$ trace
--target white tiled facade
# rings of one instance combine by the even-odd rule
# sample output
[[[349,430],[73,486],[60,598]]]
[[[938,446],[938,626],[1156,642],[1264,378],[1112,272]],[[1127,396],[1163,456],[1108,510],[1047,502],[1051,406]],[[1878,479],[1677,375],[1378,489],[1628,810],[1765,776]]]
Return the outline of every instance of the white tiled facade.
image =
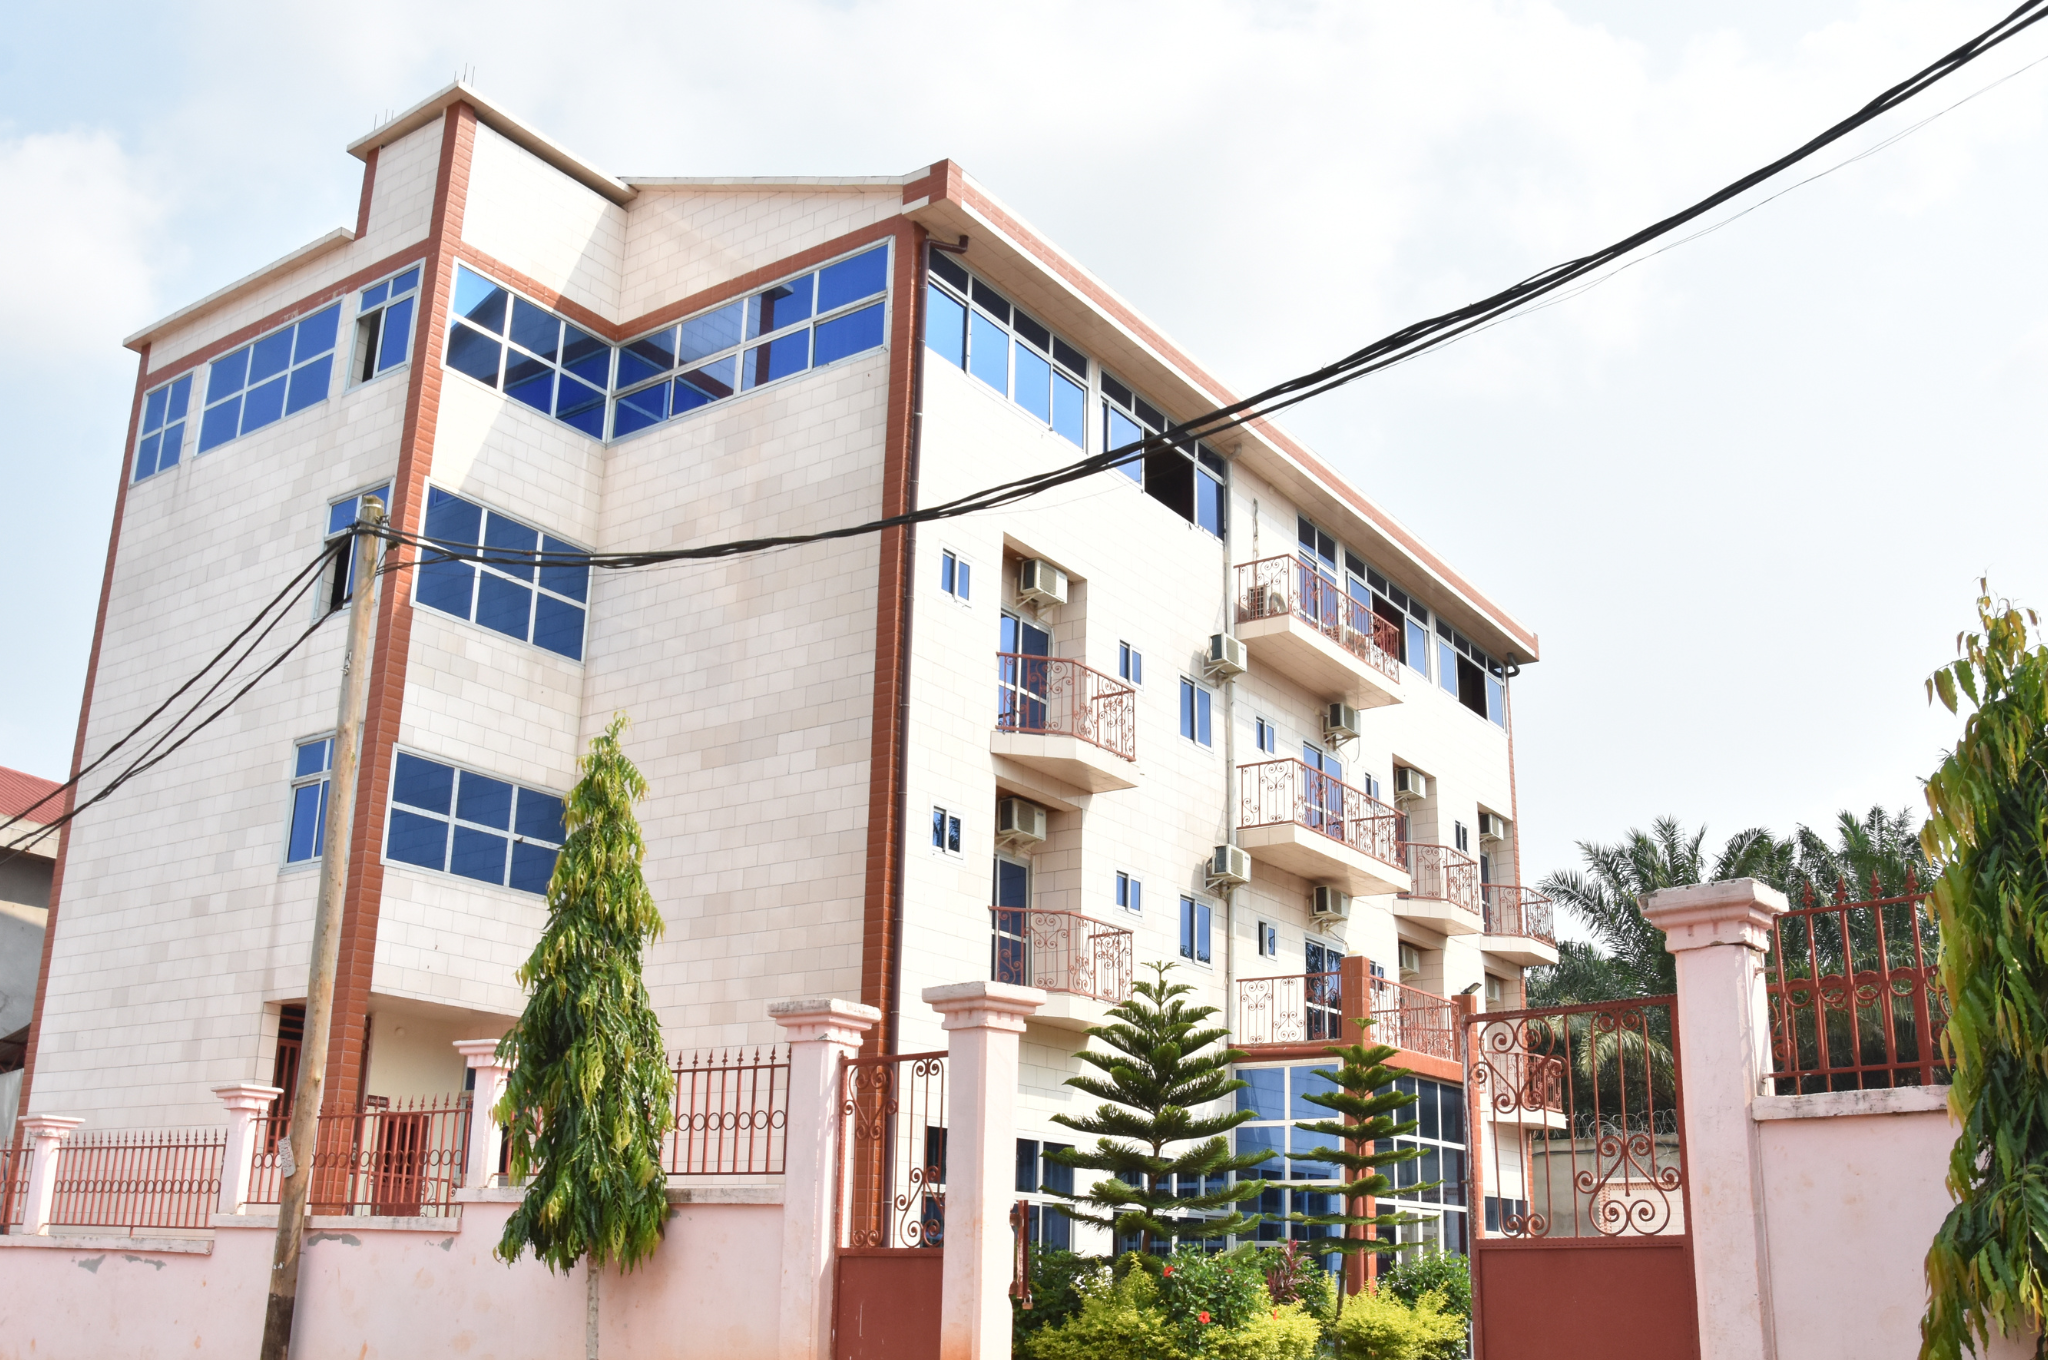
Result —
[[[922,989],[988,975],[996,800],[1027,795],[1049,809],[1048,838],[1030,856],[1032,902],[1134,930],[1137,961],[1178,960],[1179,899],[1190,895],[1215,912],[1213,961],[1178,971],[1228,1017],[1230,978],[1302,973],[1310,939],[1395,967],[1401,939],[1422,949],[1418,987],[1450,996],[1496,975],[1515,998],[1521,973],[1470,935],[1447,938],[1396,917],[1391,898],[1360,898],[1348,923],[1319,930],[1308,913],[1312,882],[1261,862],[1234,898],[1210,889],[1203,869],[1236,827],[1238,765],[1255,763],[1253,722],[1272,722],[1282,758],[1320,740],[1325,693],[1260,660],[1231,684],[1211,683],[1202,665],[1211,635],[1234,629],[1233,565],[1292,553],[1304,513],[1496,657],[1533,660],[1535,639],[1274,430],[1238,430],[1212,441],[1230,459],[1227,538],[1192,525],[1117,472],[1103,473],[1010,508],[917,527],[908,583],[908,718],[901,755],[901,977],[879,977],[865,947],[891,882],[870,865],[878,788],[900,753],[876,733],[886,539],[871,534],[740,557],[594,575],[580,663],[424,607],[411,609],[404,651],[375,661],[402,685],[395,747],[548,791],[568,789],[579,752],[619,712],[633,720],[627,748],[646,776],[647,877],[668,924],[645,966],[672,1048],[774,1042],[767,1003],[790,996],[894,997],[901,1052],[945,1046]],[[261,273],[138,338],[150,386],[258,323],[341,300],[344,345],[366,269],[454,258],[619,340],[869,244],[972,238],[964,262],[1173,417],[1187,420],[1225,397],[1119,303],[951,169],[832,183],[603,180],[457,88],[377,141],[366,230]],[[68,850],[31,1079],[33,1108],[115,1126],[217,1122],[209,1085],[269,1077],[278,1006],[302,996],[317,872],[283,864],[293,743],[332,729],[342,628],[331,622],[221,722],[75,825]],[[1074,461],[1082,451],[969,374],[917,349],[895,259],[885,345],[607,444],[448,369],[421,410],[414,476],[594,551],[666,548],[821,530],[876,518],[913,448],[920,506]],[[409,401],[421,395],[432,321],[423,320],[406,367],[365,384],[337,372],[326,402],[200,456],[189,433],[180,465],[126,487],[84,741],[90,761],[214,651],[320,547],[329,503],[400,476]],[[378,900],[368,1063],[356,1094],[415,1095],[460,1087],[451,1038],[500,1033],[523,1003],[514,974],[544,924],[540,896],[387,863]],[[1121,643],[1144,655],[1131,788],[1092,794],[992,751],[998,630],[1023,557],[1055,562],[1070,575],[1069,602],[1040,616],[1055,653],[1115,676]],[[1349,782],[1374,775],[1387,802],[1396,763],[1430,774],[1433,797],[1410,810],[1412,839],[1449,843],[1452,822],[1514,816],[1509,732],[1407,669],[1395,703],[1365,711],[1362,736],[1341,750]],[[1068,1141],[1048,1116],[1074,1107],[1075,1030],[1034,1023],[1027,1035],[1019,1136]],[[1213,744],[1179,735],[1181,678],[1213,691]],[[967,602],[937,589],[945,551],[974,569]],[[931,847],[934,806],[963,818],[960,854]],[[1143,881],[1144,911],[1121,912],[1112,898],[1119,871]],[[1512,839],[1488,847],[1496,881],[1516,880]],[[443,147],[463,100],[475,113],[463,147]],[[1256,952],[1256,922],[1278,925],[1278,958]],[[1101,449],[1100,398],[1091,389],[1088,451]],[[311,622],[308,603],[273,638]]]

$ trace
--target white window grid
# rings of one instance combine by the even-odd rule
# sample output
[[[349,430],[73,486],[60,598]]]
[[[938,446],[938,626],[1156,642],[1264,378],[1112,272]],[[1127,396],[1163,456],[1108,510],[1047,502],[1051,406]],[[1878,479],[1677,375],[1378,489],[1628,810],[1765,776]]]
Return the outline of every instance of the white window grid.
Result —
[[[324,825],[327,796],[332,767],[333,736],[329,734],[294,743],[294,750],[286,834],[285,863],[291,865],[318,862],[324,847]]]
[[[149,391],[144,397],[143,412],[137,437],[133,481],[139,481],[177,465],[181,459],[194,376],[188,372]]]
[[[1114,901],[1119,908],[1135,914],[1143,914],[1143,882],[1139,876],[1128,871],[1120,870],[1115,872],[1114,887]]]
[[[347,539],[328,570],[328,579],[322,607],[329,611],[343,607],[352,598],[355,581],[355,543],[351,529],[359,517],[364,496],[376,496],[390,513],[390,487],[387,483],[329,502],[323,542],[331,543],[338,538]]]
[[[424,551],[414,577],[414,603],[464,620],[575,661],[582,661],[588,632],[589,567],[560,564],[539,564],[530,578],[503,564],[479,559],[484,555],[509,555],[537,551],[543,554],[567,554],[587,551],[518,518],[431,484],[428,489],[427,535],[437,535],[436,510],[452,503],[476,511],[480,531],[474,539],[442,532],[428,541],[450,543],[448,552]],[[484,589],[491,580],[518,586],[529,592],[524,635],[484,622]],[[564,610],[574,610],[579,618],[571,651],[567,636],[560,637],[563,647],[543,641],[542,603],[550,603],[549,615],[559,618]],[[444,593],[442,572],[469,571],[468,590],[462,597],[465,610],[452,609],[457,592]],[[500,522],[519,535],[533,534],[533,546],[492,543]],[[458,549],[452,545],[473,542],[483,545],[482,549]]]
[[[956,602],[965,605],[971,603],[971,586],[973,563],[971,559],[953,548],[942,548],[940,556],[940,591]]]
[[[492,883],[516,891],[545,893],[545,886],[525,889],[516,885],[518,847],[524,846],[558,853],[565,843],[522,830],[523,812],[521,802],[531,796],[564,805],[566,795],[458,764],[443,758],[401,748],[395,753],[384,840],[384,862],[433,872],[468,882]],[[445,827],[440,867],[393,856],[391,848],[400,813],[428,821],[442,823]],[[452,774],[448,808],[438,809],[406,801],[402,793],[397,763],[408,758],[447,770]],[[461,816],[462,780],[472,778],[510,786],[514,793],[505,826],[498,826]],[[502,872],[496,881],[462,873],[454,867],[463,829],[506,841]]]
[[[933,850],[944,855],[957,856],[962,855],[962,817],[943,806],[934,805],[932,811],[932,837],[931,842]]]
[[[444,364],[595,439],[603,440],[614,350],[608,342],[505,285],[465,265],[457,265]]]
[[[410,356],[423,265],[413,264],[360,291],[357,308],[355,356],[350,368],[352,381],[360,384],[404,366]]]
[[[1008,296],[939,250],[928,252],[930,295],[927,308],[926,341],[929,346],[1080,449],[1086,447],[1090,363],[1083,352],[1011,301]]]
[[[277,329],[209,364],[204,410],[201,416],[198,452],[203,453],[313,407],[327,398],[332,384],[333,357],[338,342],[340,306],[338,302]]]

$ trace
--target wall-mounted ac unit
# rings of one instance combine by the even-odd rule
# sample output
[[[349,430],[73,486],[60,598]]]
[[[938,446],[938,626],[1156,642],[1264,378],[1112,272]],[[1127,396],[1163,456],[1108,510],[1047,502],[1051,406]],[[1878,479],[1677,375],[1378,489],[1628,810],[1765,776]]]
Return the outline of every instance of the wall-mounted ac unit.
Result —
[[[1251,861],[1247,852],[1239,847],[1227,845],[1217,845],[1214,850],[1205,875],[1210,886],[1239,886],[1249,883],[1251,878]]]
[[[1059,605],[1066,603],[1068,596],[1068,576],[1062,569],[1041,559],[1025,559],[1019,564],[1018,593],[1020,599],[1037,604]]]
[[[1351,897],[1332,885],[1316,885],[1313,890],[1311,902],[1313,918],[1318,921],[1342,921],[1349,918]]]
[[[1428,776],[1412,767],[1396,766],[1394,770],[1393,790],[1397,800],[1422,800],[1428,798]]]
[[[1499,842],[1508,835],[1509,824],[1506,819],[1496,814],[1482,810],[1479,815],[1479,834],[1482,842]]]
[[[1326,707],[1323,717],[1323,729],[1326,737],[1338,740],[1356,739],[1360,734],[1360,719],[1358,710],[1341,702],[1330,702]]]
[[[1419,946],[1401,941],[1398,945],[1398,965],[1401,980],[1405,981],[1420,974],[1422,960]]]
[[[1237,638],[1221,632],[1210,637],[1206,662],[1206,669],[1212,678],[1227,679],[1243,673],[1248,669],[1247,653],[1244,643]]]
[[[1043,807],[1019,798],[1000,799],[997,808],[997,836],[1014,845],[1035,845],[1044,841],[1047,834],[1047,814]]]

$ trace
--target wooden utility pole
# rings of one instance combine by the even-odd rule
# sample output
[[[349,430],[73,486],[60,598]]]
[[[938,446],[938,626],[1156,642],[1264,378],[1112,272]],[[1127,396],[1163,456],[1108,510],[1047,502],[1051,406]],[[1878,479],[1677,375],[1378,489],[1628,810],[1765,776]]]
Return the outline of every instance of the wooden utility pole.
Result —
[[[335,569],[353,571],[348,635],[323,830],[322,870],[315,914],[300,1065],[287,1136],[279,1142],[284,1174],[260,1360],[287,1360],[292,1332],[309,1186],[315,1170],[319,1117],[331,1025],[340,936],[340,917],[346,884],[359,761],[360,734],[366,708],[381,539],[376,535],[386,516],[380,499],[366,495],[361,501],[347,567],[338,562]]]

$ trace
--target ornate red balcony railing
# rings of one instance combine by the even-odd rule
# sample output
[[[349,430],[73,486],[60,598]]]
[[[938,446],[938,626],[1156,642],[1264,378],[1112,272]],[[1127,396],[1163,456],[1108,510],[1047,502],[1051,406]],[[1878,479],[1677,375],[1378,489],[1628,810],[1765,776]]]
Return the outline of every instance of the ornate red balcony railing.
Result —
[[[664,1168],[670,1176],[757,1174],[781,1174],[785,1171],[789,1070],[786,1048],[678,1053],[672,1068],[674,1083],[671,1124],[664,1138]]]
[[[1276,556],[1236,567],[1236,617],[1239,624],[1292,615],[1390,679],[1400,681],[1401,628],[1376,614],[1369,604],[1355,599],[1315,569],[1294,556]]]
[[[1401,842],[1402,861],[1411,876],[1412,888],[1401,897],[1443,901],[1476,914],[1481,910],[1480,878],[1476,861],[1451,847],[1425,843]]]
[[[1799,904],[1776,920],[1765,972],[1770,999],[1776,1092],[1786,1094],[1910,1085],[1944,1085],[1951,1079],[1939,1043],[1950,1011],[1937,971],[1938,935],[1922,894],[1909,874],[1905,895],[1873,898],[1849,902],[1847,883],[1838,883],[1832,900],[1819,900],[1809,886]]]
[[[1117,1005],[1130,999],[1134,960],[1133,935],[1130,930],[1099,922],[1076,912],[999,907],[991,907],[992,945],[991,980],[1084,996]]]
[[[931,1052],[845,1060],[841,1076],[842,1157],[837,1241],[840,1248],[864,1251],[935,1248],[943,1245],[946,1166],[947,1108],[946,1053]]]
[[[1483,905],[1483,927],[1486,934],[1532,938],[1554,946],[1556,942],[1552,899],[1534,890],[1511,884],[1483,884],[1481,889]]]
[[[1454,1063],[1460,1061],[1457,1007],[1451,1000],[1380,977],[1371,978],[1365,1005],[1345,1006],[1340,972],[1239,979],[1237,1026],[1231,1041],[1239,1046],[1357,1042],[1358,1036],[1344,1025],[1344,1014],[1369,1014],[1374,1021],[1369,1042],[1389,1044],[1413,1053]]]
[[[326,1111],[319,1116],[309,1197],[313,1214],[365,1214],[410,1217],[459,1215],[452,1193],[463,1184],[470,1120],[470,1095],[462,1093],[396,1101],[358,1111]],[[255,1152],[249,1204],[277,1204],[283,1179],[280,1137],[287,1127],[288,1115],[260,1116],[255,1122]],[[305,1154],[294,1137],[294,1152]]]
[[[1135,692],[1128,686],[1071,659],[998,652],[998,730],[1077,737],[1126,760],[1135,760]]]
[[[1292,823],[1311,829],[1394,868],[1401,865],[1396,812],[1366,793],[1292,758],[1240,767],[1240,828],[1247,828]]]
[[[1389,1044],[1407,1051],[1453,1063],[1461,1061],[1459,1021],[1454,1001],[1380,976],[1371,979],[1372,1042]]]

